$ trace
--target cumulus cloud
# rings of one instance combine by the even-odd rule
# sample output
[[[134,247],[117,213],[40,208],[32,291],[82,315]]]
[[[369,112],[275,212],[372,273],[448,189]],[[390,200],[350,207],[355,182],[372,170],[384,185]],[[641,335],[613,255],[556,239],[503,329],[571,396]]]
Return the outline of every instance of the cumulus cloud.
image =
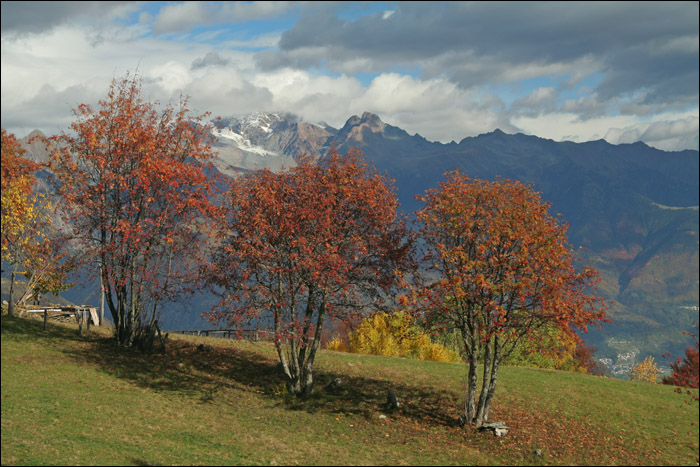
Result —
[[[661,120],[648,123],[638,123],[621,128],[611,128],[605,136],[606,140],[614,144],[631,143],[642,141],[649,145],[660,149],[673,151],[682,148],[698,148],[698,136],[700,129],[698,116],[689,116],[672,120]]]
[[[604,139],[612,144],[626,144],[642,141],[651,146],[664,150],[673,151],[698,148],[699,119],[695,110],[678,114],[664,113],[654,116],[652,120],[643,122],[630,115],[601,116],[581,121],[578,115],[573,113],[555,112],[534,117],[515,117],[511,120],[526,133],[559,141],[581,142],[600,139]]]
[[[401,127],[411,133],[419,133],[427,139],[446,142],[491,131],[496,128],[511,132],[517,129],[507,121],[502,111],[502,102],[493,95],[483,96],[471,90],[465,90],[446,79],[421,79],[395,73],[388,73],[377,76],[366,90],[352,102],[353,113],[360,114],[360,109],[376,113],[388,122]]]
[[[594,71],[604,73],[605,78],[597,91],[600,100],[624,97],[644,89],[646,104],[675,103],[678,107],[698,99],[698,4],[683,2],[645,3],[637,5],[613,2],[589,3],[473,3],[449,2],[438,7],[428,3],[400,2],[388,18],[381,12],[354,20],[341,18],[328,8],[320,9],[304,17],[281,36],[279,50],[266,52],[257,58],[262,68],[326,66],[335,71],[350,72],[344,65],[360,58],[365,61],[368,72],[390,71],[398,66],[414,66],[419,63],[426,77],[447,76],[464,87],[550,75],[584,76]]]
[[[194,112],[225,116],[257,111],[286,111],[313,122],[323,121],[340,128],[350,116],[374,111],[386,122],[433,140],[447,142],[499,129],[511,133],[520,131],[548,138],[581,141],[604,138],[612,142],[629,142],[636,138],[665,149],[698,148],[698,87],[697,6],[692,4],[645,4],[632,7],[625,4],[540,4],[442,3],[399,2],[391,12],[383,10],[351,16],[336,12],[345,4],[314,2],[308,4],[280,2],[227,3],[181,2],[141,11],[128,1],[111,10],[104,1],[86,4],[81,12],[70,2],[46,6],[55,14],[24,20],[20,8],[7,8],[3,1],[2,66],[2,125],[25,134],[37,127],[48,134],[67,128],[72,118],[70,110],[82,102],[94,104],[105,95],[111,79],[136,70],[143,76],[145,98],[165,102],[188,94]],[[299,20],[285,32],[270,28],[252,34],[230,35],[231,27],[248,19],[277,17],[293,8]],[[123,17],[130,11],[131,22],[110,20]],[[528,90],[501,94],[503,88]],[[22,24],[29,33],[15,34]]]

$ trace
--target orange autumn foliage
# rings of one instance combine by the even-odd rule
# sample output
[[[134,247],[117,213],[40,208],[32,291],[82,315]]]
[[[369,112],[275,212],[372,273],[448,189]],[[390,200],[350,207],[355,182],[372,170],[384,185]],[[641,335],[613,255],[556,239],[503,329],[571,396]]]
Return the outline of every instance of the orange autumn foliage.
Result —
[[[413,296],[411,309],[429,325],[438,330],[455,329],[460,332],[468,366],[468,387],[463,422],[481,425],[488,417],[488,411],[496,386],[499,365],[513,350],[524,337],[546,325],[562,329],[567,335],[575,336],[574,329],[586,330],[588,325],[606,320],[606,307],[602,299],[594,294],[599,278],[596,271],[589,267],[576,268],[577,259],[568,243],[566,236],[567,226],[548,214],[549,207],[532,188],[516,181],[504,180],[492,182],[474,179],[457,171],[446,174],[446,181],[419,198],[426,204],[417,214],[425,247],[424,263],[429,274]],[[477,402],[477,367],[480,358],[484,369],[481,391]]]
[[[302,156],[297,166],[286,172],[276,173],[266,170],[251,173],[233,182],[227,198],[228,217],[221,231],[221,242],[208,269],[210,282],[223,289],[222,300],[211,316],[212,321],[224,321],[233,327],[252,319],[259,327],[265,327],[273,336],[290,394],[309,393],[313,386],[313,365],[327,318],[346,320],[374,304],[385,303],[387,295],[401,282],[401,271],[407,267],[410,246],[406,241],[407,231],[397,212],[398,202],[391,183],[366,162],[357,149],[343,155],[333,151],[318,163]]]
[[[96,108],[83,104],[77,108],[71,134],[60,137],[54,153],[54,169],[58,177],[57,189],[84,250],[89,255],[85,262],[92,267],[99,263],[106,302],[114,321],[117,340],[123,345],[131,346],[141,330],[150,331],[157,319],[161,305],[189,293],[195,284],[199,254],[205,243],[206,228],[215,211],[211,203],[212,183],[205,171],[212,153],[210,132],[200,116],[191,116],[187,98],[182,97],[177,105],[168,105],[159,111],[155,103],[144,100],[141,91],[141,78],[127,74],[123,79],[113,80],[107,96]]]

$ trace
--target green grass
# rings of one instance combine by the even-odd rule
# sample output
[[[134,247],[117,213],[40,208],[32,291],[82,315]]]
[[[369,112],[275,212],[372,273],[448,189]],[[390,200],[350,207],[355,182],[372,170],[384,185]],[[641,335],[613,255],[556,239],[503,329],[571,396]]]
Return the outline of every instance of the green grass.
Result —
[[[512,430],[504,439],[453,425],[459,413],[465,381],[463,365],[350,354],[323,351],[318,358],[316,392],[305,401],[288,396],[276,369],[275,352],[269,344],[174,336],[167,353],[149,355],[116,347],[105,330],[94,330],[80,338],[74,325],[51,325],[43,331],[40,321],[2,316],[2,465],[209,465],[213,464],[320,465],[366,464],[395,465],[546,465],[698,465],[698,404],[688,405],[673,387],[616,380],[564,372],[513,367],[502,368],[490,419],[505,422]],[[389,390],[396,392],[402,404],[399,410],[379,419]],[[334,377],[340,377],[344,387],[336,394],[327,394],[322,387]],[[213,345],[211,352],[198,352],[195,346],[203,341]],[[542,449],[542,457],[534,456],[535,449]]]

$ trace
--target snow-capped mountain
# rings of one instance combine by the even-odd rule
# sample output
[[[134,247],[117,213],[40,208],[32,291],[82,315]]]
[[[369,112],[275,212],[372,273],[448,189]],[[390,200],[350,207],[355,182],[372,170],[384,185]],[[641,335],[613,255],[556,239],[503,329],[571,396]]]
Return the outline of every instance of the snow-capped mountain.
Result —
[[[241,171],[265,168],[276,171],[295,166],[296,156],[304,153],[317,157],[323,153],[329,140],[337,130],[331,128],[304,122],[294,115],[286,113],[257,113],[222,119],[215,121],[212,131],[217,140],[214,146],[217,156],[214,163],[220,171],[233,176]]]

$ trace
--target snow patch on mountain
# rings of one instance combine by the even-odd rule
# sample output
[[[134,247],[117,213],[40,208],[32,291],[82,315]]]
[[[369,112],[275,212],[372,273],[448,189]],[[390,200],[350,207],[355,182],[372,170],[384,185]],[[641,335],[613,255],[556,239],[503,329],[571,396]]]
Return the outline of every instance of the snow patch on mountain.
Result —
[[[231,128],[215,129],[213,131],[214,136],[216,136],[220,144],[229,145],[233,145],[245,152],[255,154],[262,156],[272,156],[277,157],[281,154],[267,150],[262,147],[254,145],[249,139],[242,135],[233,131]],[[260,128],[267,133],[271,133],[273,131],[268,127]]]

